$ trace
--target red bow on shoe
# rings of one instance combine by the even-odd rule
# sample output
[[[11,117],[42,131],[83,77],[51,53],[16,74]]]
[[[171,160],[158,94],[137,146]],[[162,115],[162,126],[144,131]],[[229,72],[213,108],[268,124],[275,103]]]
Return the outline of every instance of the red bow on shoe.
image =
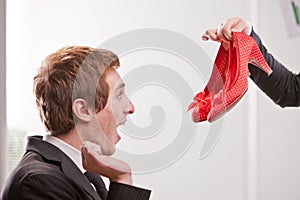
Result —
[[[205,93],[205,91],[198,93],[194,98],[194,102],[193,102],[189,105],[188,110],[194,109],[192,113],[192,117],[193,121],[197,121],[198,122],[203,121],[207,119],[207,116],[211,108],[211,98],[209,94]]]
[[[218,52],[210,79],[203,92],[198,93],[195,97],[193,102],[190,104],[189,109],[194,109],[192,115],[192,120],[195,122],[199,122],[207,120],[211,122],[217,119],[230,110],[240,100],[247,90],[248,86],[248,79],[249,74],[248,67],[248,63],[255,65],[269,75],[273,72],[265,60],[253,38],[243,33],[233,32],[233,41],[230,42],[230,47],[227,54],[224,51],[223,43],[222,43]],[[203,102],[205,102],[205,106],[203,106]]]

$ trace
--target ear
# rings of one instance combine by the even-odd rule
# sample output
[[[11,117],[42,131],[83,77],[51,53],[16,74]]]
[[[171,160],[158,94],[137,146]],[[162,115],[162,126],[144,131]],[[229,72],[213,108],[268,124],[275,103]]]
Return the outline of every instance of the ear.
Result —
[[[74,115],[80,120],[85,122],[89,122],[91,119],[92,115],[92,111],[89,106],[87,102],[83,99],[75,99],[73,103],[72,108]]]

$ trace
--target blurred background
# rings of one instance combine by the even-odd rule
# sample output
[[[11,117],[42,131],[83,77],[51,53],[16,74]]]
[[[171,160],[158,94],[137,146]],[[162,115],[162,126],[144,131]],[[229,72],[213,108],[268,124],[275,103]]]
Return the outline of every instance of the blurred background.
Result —
[[[39,119],[32,90],[32,80],[43,59],[50,53],[64,46],[71,45],[84,45],[96,47],[116,36],[129,31],[147,28],[166,30],[182,35],[202,48],[201,56],[213,62],[219,47],[218,43],[201,41],[201,34],[208,28],[215,27],[222,21],[230,17],[239,16],[244,18],[254,25],[255,30],[271,53],[294,72],[300,72],[300,66],[298,58],[300,42],[299,25],[292,12],[292,2],[300,7],[300,1],[296,0],[228,0],[220,1],[178,0],[150,1],[128,0],[124,1],[82,0],[29,0],[25,1],[17,0],[1,1],[1,24],[0,113],[0,190],[9,174],[18,162],[23,153],[28,135],[45,134]],[[134,173],[134,184],[152,189],[152,199],[159,199],[250,200],[300,200],[300,132],[297,125],[300,121],[300,108],[287,108],[283,109],[276,105],[253,84],[249,78],[249,89],[237,106],[223,117],[214,147],[206,157],[200,157],[200,151],[209,136],[211,124],[205,122],[193,125],[197,128],[195,135],[180,156],[167,165],[162,166],[158,169],[141,173]],[[175,130],[168,131],[163,135],[140,141],[132,139],[124,134],[118,148],[125,151],[146,154],[165,147],[173,141],[179,128],[175,126]],[[165,55],[161,52],[144,52],[121,56],[120,74],[125,76],[133,69],[149,63],[162,64],[172,68],[172,63],[178,63],[180,59]],[[151,88],[145,87],[131,97],[136,105],[136,114],[132,120],[140,127],[151,123],[149,111],[156,104],[154,100],[145,104],[142,100],[143,93],[148,94],[152,92]],[[206,73],[193,76],[193,72],[174,65],[175,71],[183,76],[195,93],[203,88],[210,74]],[[186,111],[185,106],[177,110],[166,107],[166,120],[173,124],[180,124],[180,119],[169,117]],[[198,70],[211,71],[212,65],[197,66]],[[176,105],[176,94],[171,94],[171,105]],[[165,95],[156,88],[156,92],[163,94],[160,98],[169,99]],[[138,145],[141,141],[143,145]]]

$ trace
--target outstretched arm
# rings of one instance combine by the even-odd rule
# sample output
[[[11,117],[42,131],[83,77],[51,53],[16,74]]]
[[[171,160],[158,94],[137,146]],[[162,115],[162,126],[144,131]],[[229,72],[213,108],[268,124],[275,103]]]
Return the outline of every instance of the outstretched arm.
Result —
[[[250,78],[254,81],[263,92],[271,98],[274,102],[282,107],[291,106],[300,106],[300,74],[295,74],[293,73],[271,55],[263,44],[261,40],[257,34],[252,30],[252,26],[244,19],[237,17],[227,19],[223,22],[216,28],[206,30],[202,37],[205,40],[223,41],[228,42],[232,39],[232,31],[242,32],[252,36],[255,40],[268,64],[272,68],[273,72],[269,77],[262,71],[249,63],[249,70],[251,74]]]
[[[253,65],[249,64],[249,70],[251,74],[251,78],[258,86],[261,90],[265,93],[277,104],[282,107],[293,106],[300,106],[300,74],[294,74],[283,65],[270,54],[266,48],[262,43],[258,35],[252,30],[251,35],[257,43],[261,51],[269,65],[272,68],[273,72],[269,77],[265,75],[262,71],[258,69]]]

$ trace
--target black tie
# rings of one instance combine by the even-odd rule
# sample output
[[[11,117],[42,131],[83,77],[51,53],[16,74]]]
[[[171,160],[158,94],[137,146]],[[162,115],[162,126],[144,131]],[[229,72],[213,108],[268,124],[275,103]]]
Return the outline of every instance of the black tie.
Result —
[[[87,178],[94,186],[95,187],[98,194],[100,196],[102,200],[106,200],[107,198],[108,193],[106,187],[105,189],[105,185],[101,177],[97,174],[90,172],[86,171],[84,174]]]

